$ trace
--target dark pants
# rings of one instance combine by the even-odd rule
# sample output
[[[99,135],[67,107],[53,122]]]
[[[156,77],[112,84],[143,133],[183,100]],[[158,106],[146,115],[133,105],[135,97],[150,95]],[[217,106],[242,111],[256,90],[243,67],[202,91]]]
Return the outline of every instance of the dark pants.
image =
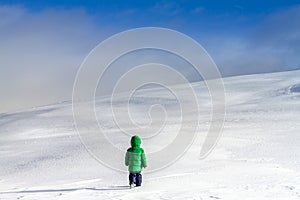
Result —
[[[131,185],[133,183],[137,185],[135,186],[141,186],[142,180],[142,176],[140,172],[130,172],[129,177],[129,184]]]

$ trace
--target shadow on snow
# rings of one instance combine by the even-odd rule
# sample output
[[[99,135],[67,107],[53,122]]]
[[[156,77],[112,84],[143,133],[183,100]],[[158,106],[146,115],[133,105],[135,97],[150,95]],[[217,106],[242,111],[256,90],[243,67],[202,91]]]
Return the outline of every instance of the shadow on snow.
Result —
[[[69,192],[83,190],[101,191],[124,190],[130,189],[130,187],[128,186],[109,186],[111,187],[99,188],[76,188],[58,189],[50,189],[32,190],[26,190],[16,191],[0,192],[0,194],[9,194],[26,193],[43,193],[60,192]]]

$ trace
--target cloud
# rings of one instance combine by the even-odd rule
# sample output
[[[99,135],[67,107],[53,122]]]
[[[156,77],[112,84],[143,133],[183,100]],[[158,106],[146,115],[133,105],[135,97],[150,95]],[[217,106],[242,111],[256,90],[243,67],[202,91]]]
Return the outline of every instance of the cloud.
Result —
[[[0,6],[0,58],[1,62],[0,69],[0,89],[1,93],[0,106],[0,112],[10,111],[33,106],[46,104],[68,99],[69,101],[71,94],[73,81],[77,70],[85,55],[96,45],[99,40],[99,35],[103,35],[100,30],[94,29],[93,20],[81,9],[55,11],[53,10],[46,10],[35,13],[30,13],[26,9],[16,6]]]
[[[179,14],[179,13],[183,11],[183,8],[177,3],[175,2],[163,1],[155,4],[150,10],[156,14],[168,16],[175,16]]]
[[[251,28],[247,28],[244,32],[240,32],[236,33],[233,31],[228,34],[210,36],[207,46],[210,49],[210,53],[217,63],[223,75],[228,76],[233,75],[257,73],[289,70],[294,69],[300,69],[300,63],[299,55],[300,49],[300,6],[294,6],[294,7],[265,16],[262,21]]]
[[[194,8],[191,12],[193,14],[200,14],[204,11],[204,7],[198,7]]]
[[[16,6],[13,8],[9,6],[0,6],[0,27],[4,27],[4,26],[14,22],[15,21],[19,19],[25,14],[23,9],[20,7]]]
[[[278,56],[281,58],[282,66],[283,67],[291,66],[295,65],[300,66],[299,51],[300,53],[300,4],[299,6],[295,6],[287,10],[282,11],[266,17],[266,18],[255,33],[253,37],[253,44],[258,44],[261,49],[269,50],[274,57]]]
[[[145,9],[147,13],[140,18],[141,11],[133,8],[127,8],[116,13],[100,10],[96,16],[88,14],[82,9],[46,9],[39,11],[30,11],[20,6],[0,6],[0,89],[1,93],[0,104],[0,112],[7,112],[29,107],[43,105],[71,99],[73,82],[77,71],[84,58],[98,43],[114,33],[126,28],[147,25],[149,16],[157,21],[156,25],[160,25],[164,27],[176,27],[184,33],[196,39],[205,47],[217,64],[223,76],[288,70],[300,67],[299,59],[300,45],[300,6],[296,6],[267,15],[248,24],[250,15],[245,16],[238,26],[229,27],[218,31],[218,26],[227,27],[229,21],[236,24],[237,19],[227,18],[223,21],[217,16],[215,22],[212,17],[206,20],[202,7],[195,7],[194,11],[202,15],[192,14],[192,8],[187,9],[176,3],[164,1],[163,3]],[[139,56],[140,62],[149,61],[166,62],[190,76],[190,80],[198,80],[193,71],[184,71],[189,67],[184,63],[163,54],[159,55],[155,53],[141,52]],[[119,72],[123,71],[116,66],[115,70]]]

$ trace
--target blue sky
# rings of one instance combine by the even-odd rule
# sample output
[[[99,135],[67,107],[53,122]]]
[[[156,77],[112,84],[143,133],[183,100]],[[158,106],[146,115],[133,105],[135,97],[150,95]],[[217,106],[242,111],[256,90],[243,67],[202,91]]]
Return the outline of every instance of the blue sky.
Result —
[[[200,43],[208,52],[216,62],[223,76],[292,70],[300,68],[300,1],[293,0],[259,1],[234,0],[230,1],[205,0],[155,1],[151,0],[121,1],[104,1],[98,0],[82,1],[76,0],[68,1],[46,0],[42,1],[0,0],[0,87],[2,95],[0,102],[0,112],[3,112],[70,99],[73,84],[77,69],[84,58],[93,47],[106,38],[118,32],[133,28],[148,26],[156,26],[174,29],[190,36]]]
[[[221,0],[197,0],[163,1],[144,0],[146,1],[137,0],[133,1],[129,0],[108,1],[98,0],[81,1],[77,0],[63,1],[52,0],[34,1],[10,0],[12,1],[0,1],[2,5],[20,6],[26,9],[30,13],[36,13],[48,10],[67,10],[82,9],[88,15],[94,18],[95,25],[100,28],[114,24],[119,29],[125,29],[143,26],[162,26],[170,28],[179,29],[183,31],[202,31],[203,26],[210,31],[216,31],[216,29],[221,29],[241,31],[255,25],[269,15],[288,9],[298,4],[300,1],[292,0],[286,1],[282,0],[272,1],[262,1],[252,0],[254,1],[240,0],[229,1]]]

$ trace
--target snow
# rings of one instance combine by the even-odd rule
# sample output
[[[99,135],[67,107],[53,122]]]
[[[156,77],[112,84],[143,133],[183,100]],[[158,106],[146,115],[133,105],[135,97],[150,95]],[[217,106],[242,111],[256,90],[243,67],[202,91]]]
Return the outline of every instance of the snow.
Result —
[[[201,105],[201,116],[199,126],[198,136],[191,147],[181,159],[172,165],[159,171],[148,173],[152,167],[149,159],[149,169],[144,170],[142,187],[130,190],[128,186],[128,174],[112,170],[100,164],[90,156],[80,141],[76,133],[72,115],[72,107],[70,102],[64,102],[59,104],[40,107],[14,113],[4,113],[0,115],[0,200],[13,199],[161,199],[229,199],[275,199],[300,199],[300,87],[300,71],[287,72],[231,77],[224,79],[226,94],[226,117],[222,136],[217,145],[210,155],[203,160],[199,159],[200,148],[209,125],[210,119],[210,100],[203,82],[193,83],[193,87],[198,91],[197,96]],[[147,106],[159,103],[172,109],[176,102],[161,89],[146,89],[134,101],[135,105],[132,109],[132,117],[141,120],[136,122],[140,125],[147,123],[147,115],[141,111]],[[104,100],[99,100],[96,105],[97,111],[102,113],[100,120],[103,126],[108,130],[107,135],[120,149],[125,150],[129,144],[129,136],[120,135],[107,112],[109,104]],[[154,142],[143,141],[143,147],[148,153],[157,151],[167,145],[169,140],[175,137],[171,133],[177,130],[177,123],[179,119],[173,117],[169,121],[165,130],[162,135],[154,136]],[[125,102],[121,98],[117,105],[121,108]],[[184,86],[178,86],[184,90]]]

